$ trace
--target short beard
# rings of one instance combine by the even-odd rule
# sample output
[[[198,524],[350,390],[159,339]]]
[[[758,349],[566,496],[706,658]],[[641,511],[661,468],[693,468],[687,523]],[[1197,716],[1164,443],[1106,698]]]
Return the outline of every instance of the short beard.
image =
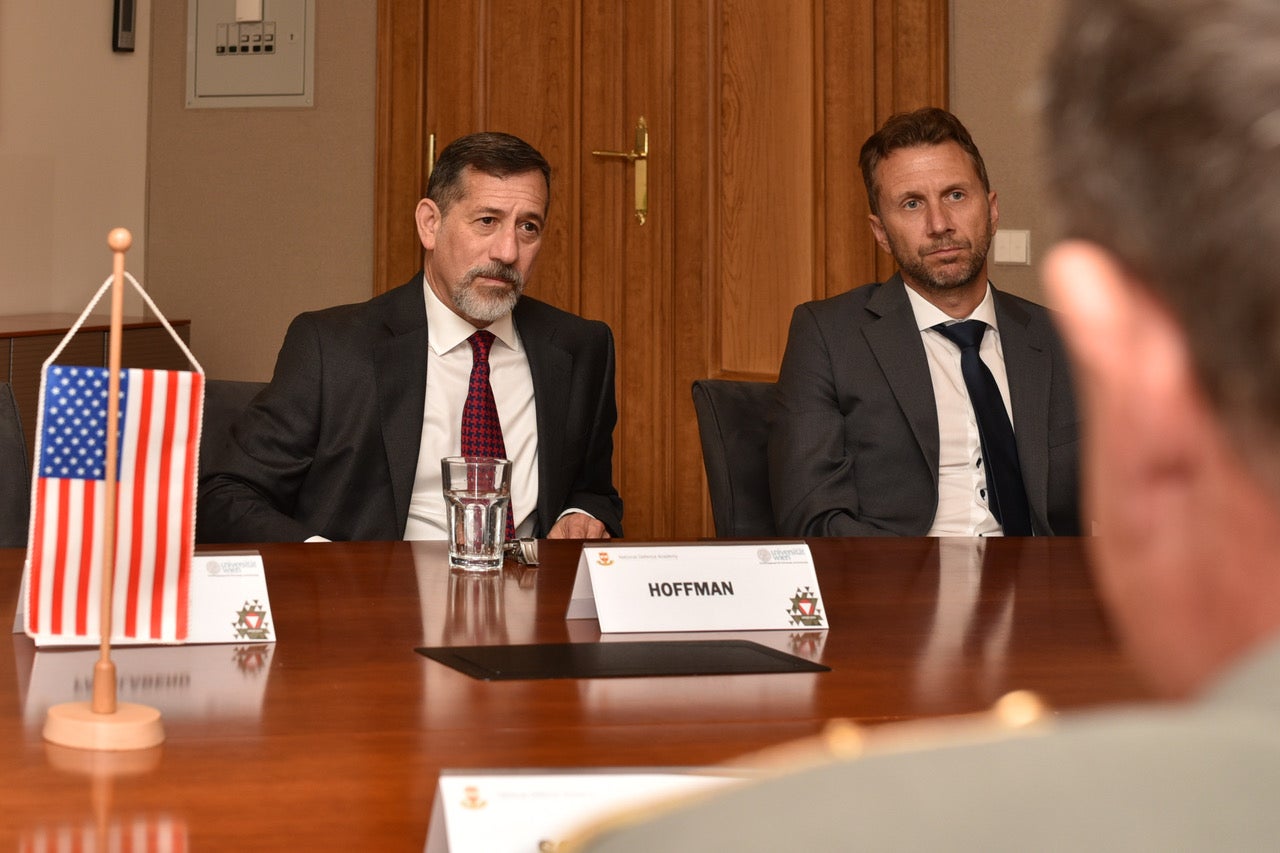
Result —
[[[496,261],[484,266],[472,268],[455,285],[450,295],[457,310],[470,320],[490,324],[512,312],[526,284],[519,271],[513,266]],[[499,292],[491,292],[491,286],[478,287],[474,282],[479,277],[501,280],[512,286]]]
[[[970,252],[969,260],[945,266],[938,270],[931,269],[920,254],[906,252],[890,238],[891,251],[904,277],[933,292],[944,292],[963,289],[973,284],[979,277],[985,265],[992,235],[989,228],[986,233],[979,236],[978,242],[967,247],[953,242],[941,242],[928,247],[929,252],[950,247],[968,248]]]

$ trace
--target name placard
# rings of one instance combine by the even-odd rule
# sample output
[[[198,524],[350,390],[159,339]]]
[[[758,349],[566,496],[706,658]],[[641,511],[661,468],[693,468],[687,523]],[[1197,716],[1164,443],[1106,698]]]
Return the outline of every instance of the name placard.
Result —
[[[742,779],[727,772],[716,773],[610,770],[585,771],[442,771],[438,781],[425,849],[426,853],[523,853],[527,851],[563,849],[567,839],[580,834],[583,827],[607,815],[638,809],[651,802],[674,803],[676,799],[728,786]]]
[[[664,544],[607,544],[583,546],[566,619],[598,618],[601,632],[661,632],[826,629],[828,625],[808,544],[796,542]]]
[[[265,567],[259,552],[199,553],[194,555],[190,575],[187,643],[263,643],[276,641],[275,627],[267,591]],[[97,645],[99,637],[90,638],[39,634],[33,638],[37,647]],[[148,645],[154,642],[126,637],[119,633],[122,620],[116,617],[113,622],[112,646]],[[23,632],[26,587],[25,577],[14,620],[14,633]]]

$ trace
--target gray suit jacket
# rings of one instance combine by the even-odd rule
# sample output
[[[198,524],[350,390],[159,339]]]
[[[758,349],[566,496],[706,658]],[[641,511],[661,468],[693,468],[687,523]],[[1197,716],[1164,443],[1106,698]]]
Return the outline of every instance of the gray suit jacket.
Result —
[[[580,849],[598,853],[804,850],[809,851],[1123,851],[1127,853],[1186,851],[1275,851],[1280,832],[1276,795],[1280,785],[1280,642],[1273,642],[1227,676],[1205,699],[1189,707],[1159,706],[1068,716],[1042,734],[1008,737],[993,729],[985,742],[934,742],[933,747],[878,753],[769,777],[629,828],[611,831]]]
[[[831,298],[796,307],[778,383],[779,404],[769,443],[771,493],[779,533],[788,536],[922,535],[928,531],[937,508],[939,441],[935,399],[925,351],[902,279],[896,275],[885,283],[868,285]],[[1009,386],[1018,449],[1035,535],[1078,535],[1078,425],[1070,372],[1063,346],[1045,307],[997,290],[993,292]]]
[[[417,465],[427,381],[427,329],[422,273],[408,283],[368,301],[299,315],[288,329],[270,385],[253,401],[231,432],[223,470],[201,472],[196,535],[201,542],[299,541],[318,534],[335,541],[402,539]],[[614,384],[615,358],[612,334],[604,323],[584,319],[523,296],[512,315],[528,355],[537,409],[539,491],[535,535],[544,536],[564,509],[576,506],[602,521],[613,536],[621,536],[621,501],[612,483],[612,432],[617,420]]]

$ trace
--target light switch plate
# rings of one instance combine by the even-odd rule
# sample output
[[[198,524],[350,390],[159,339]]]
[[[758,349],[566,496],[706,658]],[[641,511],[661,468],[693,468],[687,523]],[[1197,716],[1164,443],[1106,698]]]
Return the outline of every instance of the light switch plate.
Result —
[[[994,262],[998,264],[1030,265],[1030,232],[1026,230],[1019,230],[999,229],[994,236],[992,253]]]
[[[239,0],[188,0],[187,81],[186,104],[188,108],[229,107],[313,107],[314,70],[315,0],[263,0],[261,21],[238,21]]]

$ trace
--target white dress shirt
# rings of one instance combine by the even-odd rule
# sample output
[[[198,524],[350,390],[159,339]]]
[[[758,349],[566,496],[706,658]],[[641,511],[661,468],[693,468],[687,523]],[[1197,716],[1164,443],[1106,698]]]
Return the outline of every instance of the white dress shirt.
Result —
[[[1001,535],[1002,531],[989,506],[978,425],[960,368],[959,347],[932,327],[961,321],[949,316],[907,286],[906,290],[922,337],[931,376],[936,405],[940,443],[938,481],[939,502],[928,536],[972,536]],[[989,282],[984,299],[967,319],[981,320],[988,325],[979,349],[980,357],[994,376],[1007,412],[1012,416],[1007,378],[991,288]]]
[[[472,366],[472,349],[467,339],[478,330],[443,304],[424,280],[428,328],[427,389],[418,462],[405,532],[405,539],[447,539],[447,531],[440,459],[461,454],[461,418],[466,401]],[[536,406],[527,356],[509,313],[486,328],[496,336],[490,351],[490,378],[508,458],[512,460],[511,495],[517,537],[532,535],[539,484]]]

